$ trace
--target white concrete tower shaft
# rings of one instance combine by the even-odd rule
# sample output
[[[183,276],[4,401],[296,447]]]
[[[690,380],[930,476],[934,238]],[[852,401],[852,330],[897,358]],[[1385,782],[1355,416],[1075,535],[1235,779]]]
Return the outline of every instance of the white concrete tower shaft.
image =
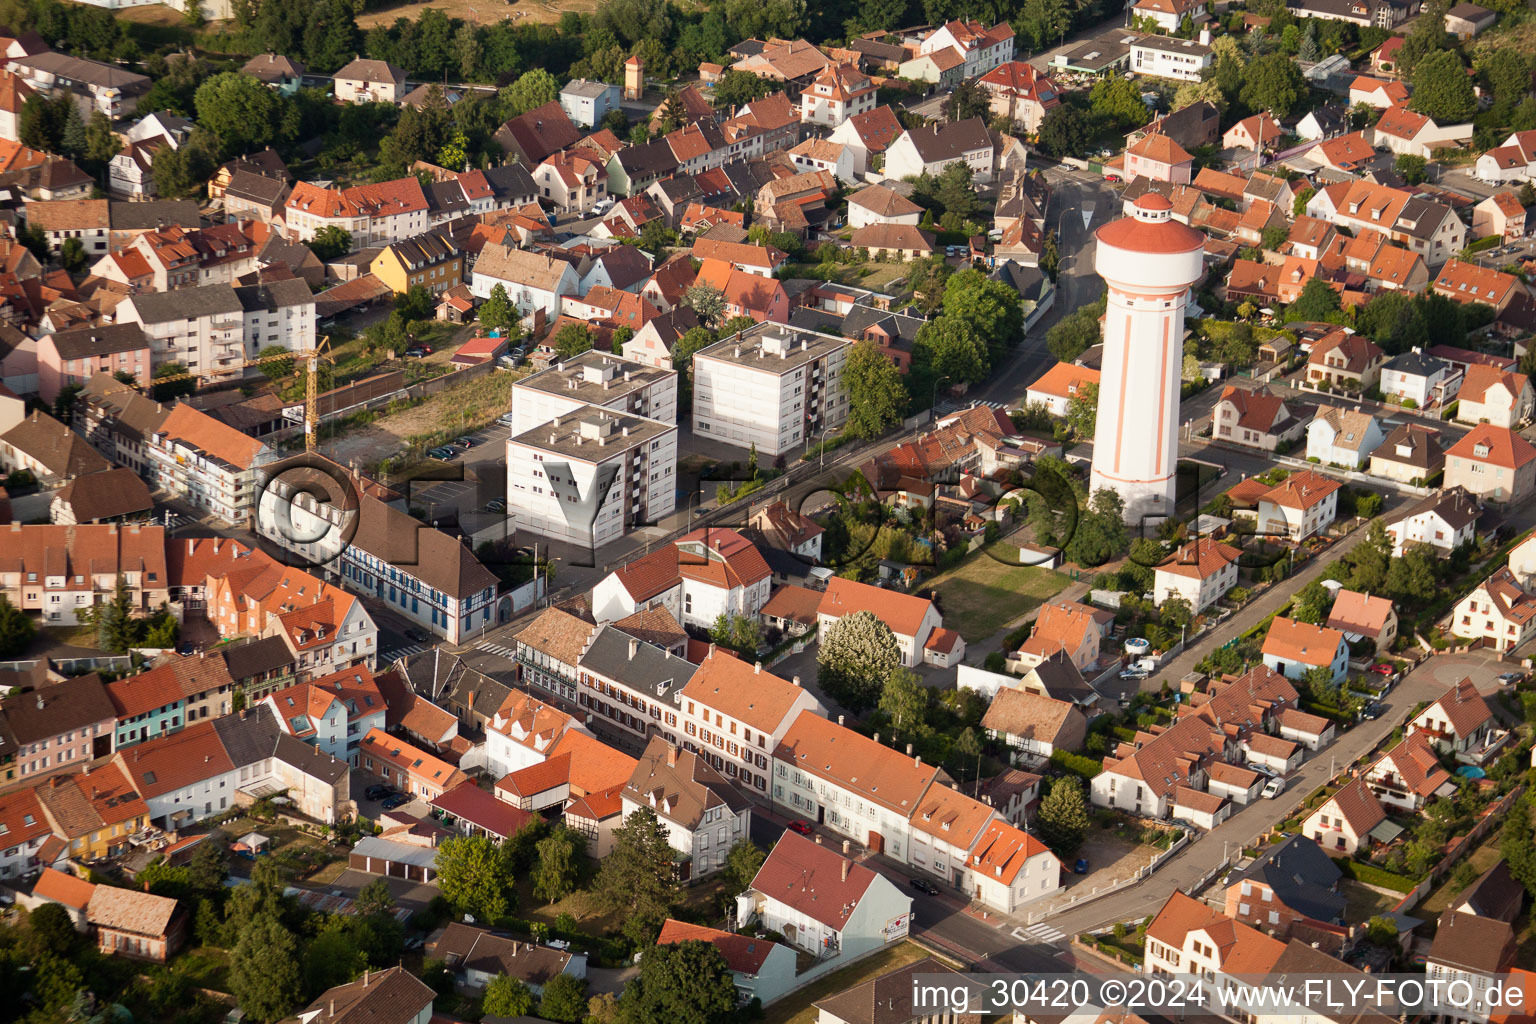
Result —
[[[1127,523],[1172,513],[1176,495],[1179,412],[1185,306],[1189,288],[1203,277],[1204,234],[1171,218],[1172,203],[1150,191],[1132,203],[1130,215],[1098,228],[1095,267],[1107,284],[1108,297],[1091,475],[1091,491],[1107,487],[1122,495]]]

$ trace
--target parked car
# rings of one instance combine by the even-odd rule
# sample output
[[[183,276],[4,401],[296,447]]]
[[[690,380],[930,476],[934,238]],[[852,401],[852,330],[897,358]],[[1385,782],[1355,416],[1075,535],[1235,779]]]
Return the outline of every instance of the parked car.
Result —
[[[911,887],[918,891],[931,896],[936,896],[940,894],[940,891],[936,885],[927,879],[919,877],[913,877],[910,881]]]
[[[459,450],[449,446],[445,446],[433,449],[428,453],[433,458],[444,461],[451,461],[460,454]]]
[[[403,356],[418,359],[423,358],[430,353],[429,347],[421,346],[411,346],[404,350]]]
[[[1255,762],[1249,762],[1244,766],[1249,770],[1267,777],[1274,777],[1277,773],[1272,769],[1266,765]]]
[[[496,420],[496,425],[506,426],[510,427],[513,422],[513,415],[510,411],[503,414]]]
[[[1520,672],[1508,672],[1498,676],[1498,680],[1501,686],[1514,686],[1524,681],[1525,677],[1524,673]]]
[[[1376,720],[1384,713],[1384,706],[1379,702],[1375,701],[1371,701],[1364,706],[1360,712],[1360,717],[1365,720]]]
[[[1131,667],[1119,673],[1119,678],[1126,680],[1140,680],[1148,678],[1151,672],[1139,667]]]
[[[406,639],[417,642],[430,642],[433,636],[424,630],[414,627],[409,627],[403,631],[403,635]]]
[[[370,800],[383,800],[390,796],[395,795],[395,790],[388,786],[380,784],[376,784],[368,787],[365,792],[365,797]]]
[[[1089,871],[1089,862],[1087,858],[1078,858],[1075,862],[1073,868],[1073,874],[1086,875]]]
[[[803,836],[811,836],[813,833],[813,828],[809,823],[803,820],[792,820],[786,826],[787,829]]]
[[[485,509],[487,512],[498,513],[504,513],[508,507],[504,499],[496,498],[486,503]]]
[[[468,436],[461,436],[451,441],[452,445],[465,450],[470,450],[477,446],[479,442],[473,438]]]
[[[1281,776],[1277,776],[1270,779],[1268,783],[1264,786],[1261,795],[1267,799],[1272,799],[1278,797],[1284,790],[1286,786],[1286,779]]]
[[[1370,667],[1369,672],[1383,676],[1390,676],[1396,674],[1396,668],[1392,665],[1388,663],[1379,663]]]
[[[406,795],[397,793],[382,801],[381,806],[383,810],[392,810],[410,802],[411,798]]]

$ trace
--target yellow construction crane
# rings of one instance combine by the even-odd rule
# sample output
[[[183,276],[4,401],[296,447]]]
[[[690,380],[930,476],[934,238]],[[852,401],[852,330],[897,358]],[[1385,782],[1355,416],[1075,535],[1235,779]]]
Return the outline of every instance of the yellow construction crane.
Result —
[[[322,358],[334,365],[334,356],[329,350],[328,335],[322,337],[314,348],[294,351],[291,355],[295,358],[295,366],[302,364],[306,370],[305,391],[305,414],[304,427],[306,452],[314,452],[317,446],[316,435],[319,420],[318,413],[318,368]],[[181,380],[199,381],[215,374],[183,373],[153,378],[145,384],[149,387]],[[238,364],[238,368],[243,369],[268,363],[275,360],[247,359]],[[135,387],[124,384],[120,390],[127,391],[137,391]],[[234,367],[222,367],[221,374]]]
[[[329,353],[328,335],[322,337],[315,347],[302,353],[306,364],[305,400],[305,451],[312,454],[316,449],[316,434],[319,420],[318,413],[318,371],[322,351],[326,349],[325,356],[334,366],[334,357]]]

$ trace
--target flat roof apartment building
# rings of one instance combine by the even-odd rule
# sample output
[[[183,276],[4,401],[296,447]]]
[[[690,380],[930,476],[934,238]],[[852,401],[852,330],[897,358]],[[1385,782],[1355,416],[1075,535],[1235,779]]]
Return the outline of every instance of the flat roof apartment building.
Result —
[[[701,434],[743,448],[755,445],[760,455],[772,457],[805,447],[809,439],[842,425],[848,414],[848,399],[841,386],[841,375],[853,341],[776,323],[760,323],[694,354],[694,428]]]
[[[519,528],[553,539],[595,548],[621,537],[640,525],[658,520],[674,511],[676,497],[677,425],[587,404],[573,411],[510,437],[507,442],[507,499]]]
[[[639,416],[673,425],[677,419],[677,371],[659,369],[617,356],[593,350],[563,361],[514,383],[512,390],[510,435],[515,436],[588,406]]]

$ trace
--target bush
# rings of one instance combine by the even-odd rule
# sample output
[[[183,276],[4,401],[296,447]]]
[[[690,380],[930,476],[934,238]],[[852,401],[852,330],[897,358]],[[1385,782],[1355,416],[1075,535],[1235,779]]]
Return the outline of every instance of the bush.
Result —
[[[1052,764],[1085,780],[1090,780],[1102,772],[1103,768],[1101,761],[1057,749],[1053,751],[1049,759]]]
[[[1418,883],[1413,879],[1407,877],[1368,863],[1347,859],[1335,859],[1335,864],[1345,877],[1367,884],[1405,893],[1412,891]]]

